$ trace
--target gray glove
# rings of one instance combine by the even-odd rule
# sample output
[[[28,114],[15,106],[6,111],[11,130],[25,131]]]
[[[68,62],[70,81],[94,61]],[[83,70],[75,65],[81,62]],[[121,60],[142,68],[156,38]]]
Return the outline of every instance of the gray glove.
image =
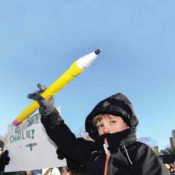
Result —
[[[52,98],[48,101],[43,98],[40,94],[46,90],[47,88],[46,86],[39,84],[37,85],[40,90],[36,91],[35,92],[28,95],[28,98],[34,100],[36,100],[39,104],[40,106],[39,111],[41,115],[41,121],[44,125],[48,125],[50,128],[54,128],[56,126],[62,124],[60,123],[64,123],[58,111],[54,106],[54,99]]]
[[[52,97],[49,101],[45,100],[42,96],[39,95],[47,89],[47,87],[43,85],[39,84],[37,85],[40,90],[36,91],[35,92],[30,94],[27,96],[29,99],[36,100],[39,104],[40,106],[39,111],[41,115],[49,115],[53,112],[55,107],[54,106],[54,100]]]

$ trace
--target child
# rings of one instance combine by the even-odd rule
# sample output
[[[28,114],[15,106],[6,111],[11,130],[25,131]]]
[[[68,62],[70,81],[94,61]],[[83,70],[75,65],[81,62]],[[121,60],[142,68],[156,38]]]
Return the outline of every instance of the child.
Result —
[[[132,105],[126,96],[120,93],[111,96],[98,103],[92,111],[86,118],[85,125],[86,130],[94,141],[88,141],[82,138],[76,138],[64,122],[58,112],[53,106],[53,102],[44,100],[38,93],[34,93],[27,96],[32,99],[37,100],[40,105],[41,120],[49,136],[63,153],[69,158],[74,160],[86,166],[88,175],[169,175],[168,170],[154,153],[151,148],[144,144],[136,141],[136,128],[138,121]],[[39,85],[40,91],[44,90],[41,85]]]

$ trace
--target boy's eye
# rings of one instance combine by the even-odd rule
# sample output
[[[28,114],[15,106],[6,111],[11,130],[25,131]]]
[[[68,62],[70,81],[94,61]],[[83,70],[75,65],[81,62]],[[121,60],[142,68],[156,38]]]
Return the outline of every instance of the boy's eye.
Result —
[[[101,124],[97,126],[97,129],[103,128],[104,126],[105,125]]]
[[[115,124],[116,122],[117,121],[112,121],[114,120],[110,121],[110,124]]]

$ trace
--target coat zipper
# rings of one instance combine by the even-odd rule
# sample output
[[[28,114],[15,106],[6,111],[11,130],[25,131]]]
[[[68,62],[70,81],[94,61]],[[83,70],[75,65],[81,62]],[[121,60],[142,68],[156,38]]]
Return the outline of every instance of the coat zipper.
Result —
[[[104,146],[103,144],[106,155],[105,166],[104,172],[104,175],[107,175],[108,168],[108,164],[110,156],[110,151],[108,149],[108,145],[107,138],[105,138],[104,141]]]
[[[128,159],[131,165],[133,165],[133,162],[131,160],[128,152],[125,145],[123,145],[123,147],[127,156]]]

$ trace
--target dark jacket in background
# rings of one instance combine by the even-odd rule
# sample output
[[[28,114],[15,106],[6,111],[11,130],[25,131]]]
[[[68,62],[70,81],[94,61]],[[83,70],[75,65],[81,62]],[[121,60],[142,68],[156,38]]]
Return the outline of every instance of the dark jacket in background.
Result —
[[[1,175],[26,175],[26,172],[24,171],[10,172],[5,172],[1,171],[0,174]]]

